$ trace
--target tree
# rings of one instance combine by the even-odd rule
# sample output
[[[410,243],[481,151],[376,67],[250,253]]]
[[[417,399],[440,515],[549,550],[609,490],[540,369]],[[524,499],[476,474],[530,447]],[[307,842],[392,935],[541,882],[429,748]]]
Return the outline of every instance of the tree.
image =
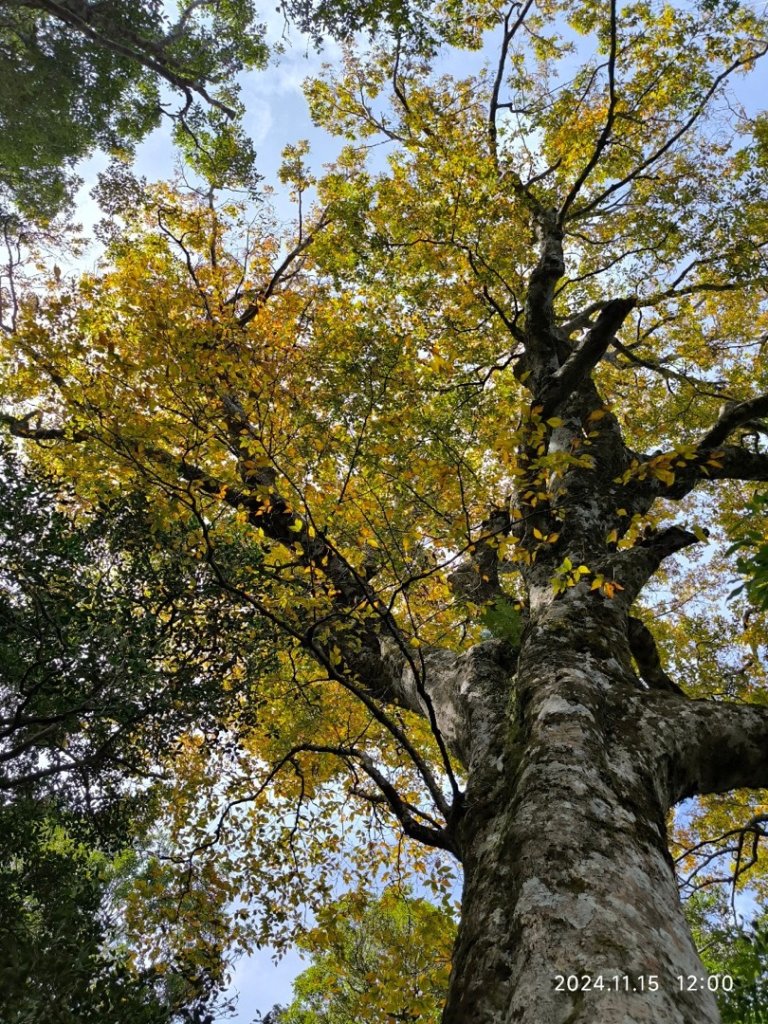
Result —
[[[198,523],[196,548],[223,590],[280,633],[279,670],[261,681],[259,719],[209,778],[193,757],[170,829],[193,865],[223,856],[263,918],[264,936],[285,940],[302,899],[331,896],[324,869],[341,855],[345,816],[358,816],[352,836],[362,871],[391,872],[390,856],[361,841],[361,822],[397,826],[413,857],[419,844],[440,852],[432,880],[439,891],[445,859],[462,862],[463,904],[443,1022],[700,1024],[721,1019],[704,971],[680,906],[667,838],[669,813],[682,799],[698,797],[701,812],[676,831],[678,863],[692,886],[717,856],[732,857],[738,877],[762,835],[760,795],[722,796],[768,786],[763,622],[717,605],[715,583],[730,572],[716,557],[697,564],[695,550],[738,519],[751,482],[768,481],[768,454],[751,425],[768,413],[765,360],[766,123],[729,91],[767,52],[765,20],[743,5],[707,1],[687,7],[526,2],[499,13],[499,64],[463,81],[434,73],[429,58],[393,47],[349,56],[340,75],[313,83],[308,92],[317,122],[359,143],[314,183],[300,146],[290,151],[283,176],[299,199],[314,184],[319,204],[288,239],[235,206],[159,188],[127,216],[101,273],[44,302],[26,302],[7,361],[5,422],[34,458],[56,466],[92,502],[127,486],[143,489],[155,513],[169,522],[182,513]],[[384,139],[393,147],[388,171],[365,165],[365,149]],[[681,609],[663,595],[654,585],[675,586]],[[724,843],[704,849],[715,829]]]
[[[173,120],[175,139],[197,170],[206,175],[215,162],[214,187],[222,187],[223,168],[232,183],[253,188],[258,180],[251,144],[237,123],[244,109],[238,97],[237,76],[243,71],[266,66],[271,48],[254,0],[192,0],[178,5],[178,16],[173,20],[169,6],[150,0],[120,0],[108,4],[86,0],[1,0],[0,15],[0,225],[19,214],[25,219],[48,220],[70,202],[79,181],[72,172],[76,162],[96,149],[126,158],[165,114]],[[458,30],[456,12],[432,10],[432,5],[385,0],[283,0],[277,10],[320,44],[325,32],[342,39],[356,32],[390,26],[422,48]]]
[[[168,1024],[172,1021],[203,1024],[225,984],[230,941],[215,924],[221,894],[213,888],[207,901],[194,891],[174,890],[161,860],[151,854],[148,836],[155,822],[154,808],[190,733],[222,737],[222,723],[252,688],[253,668],[265,651],[258,641],[241,655],[224,646],[218,630],[235,610],[219,604],[203,569],[185,558],[183,528],[171,535],[156,525],[153,542],[146,543],[150,520],[143,504],[124,496],[115,506],[84,512],[68,492],[24,469],[4,444],[0,451],[0,695],[0,941],[6,953],[0,975],[0,1017],[9,1024],[28,1021]],[[174,897],[155,914],[157,926],[176,932],[180,941],[167,943],[160,958],[139,954],[151,931],[144,926],[137,942],[132,917],[165,886]],[[188,925],[194,929],[196,956],[191,958],[184,945]]]
[[[172,23],[162,6],[155,3],[68,3],[7,0],[0,5],[1,100],[0,105],[0,208],[5,219],[15,209],[25,217],[48,219],[72,199],[74,163],[96,148],[126,154],[159,122],[165,106],[160,87],[166,86],[182,99],[179,111],[170,105],[167,112],[176,118],[179,137],[189,138],[195,129],[200,132],[207,107],[218,130],[232,133],[225,120],[234,118],[239,108],[232,82],[241,69],[264,66],[268,52],[253,6],[248,0],[232,3],[190,2]],[[245,164],[248,153],[243,151],[240,163]]]
[[[702,958],[710,974],[732,978],[733,986],[728,985],[729,990],[718,993],[724,1024],[761,1024],[766,1015],[766,952],[765,913],[761,913],[746,926],[735,926],[710,892],[702,895],[691,908],[694,936],[703,952]],[[712,923],[707,917],[715,919],[714,928]]]
[[[312,956],[312,964],[293,982],[294,999],[288,1008],[272,1010],[278,1024],[354,1024],[362,1020],[375,1024],[391,1024],[398,1021],[438,1022],[447,987],[452,943],[455,936],[455,922],[451,914],[405,892],[390,888],[375,902],[353,893],[325,908],[318,923],[300,940],[299,947]]]
[[[155,523],[141,500],[124,496],[119,503],[93,511],[83,522],[74,512],[72,494],[60,493],[52,482],[24,472],[11,452],[0,447],[0,655],[3,714],[0,718],[0,793],[43,796],[36,786],[51,780],[76,803],[103,809],[123,794],[127,779],[150,779],[170,744],[193,729],[215,733],[232,704],[246,699],[256,670],[268,662],[268,637],[251,635],[247,649],[238,655],[229,647],[229,635],[240,616],[231,602],[223,607],[216,586],[206,569],[189,560],[183,524],[172,535]],[[207,674],[207,666],[216,662],[217,675]]]
[[[54,1024],[183,1024],[205,1024],[220,995],[224,965],[221,956],[210,955],[206,964],[192,964],[179,960],[143,965],[137,963],[134,947],[119,926],[120,907],[114,893],[133,884],[140,873],[138,856],[129,850],[110,855],[104,851],[103,818],[101,834],[87,817],[50,796],[41,801],[26,796],[0,806],[0,878],[3,882],[0,903],[0,932],[6,952],[0,974],[0,1009],[7,1024],[47,1018]],[[122,841],[139,845],[140,836],[123,828]]]

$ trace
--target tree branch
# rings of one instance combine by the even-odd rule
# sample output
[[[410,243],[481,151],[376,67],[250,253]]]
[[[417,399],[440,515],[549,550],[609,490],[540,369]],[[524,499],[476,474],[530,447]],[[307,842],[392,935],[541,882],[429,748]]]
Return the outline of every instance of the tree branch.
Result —
[[[680,500],[685,497],[701,482],[721,480],[739,480],[757,482],[768,482],[768,453],[756,453],[737,445],[731,445],[720,448],[708,449],[700,449],[697,458],[686,466],[677,470],[674,483],[666,484],[653,477],[637,483],[636,487],[643,487],[648,494],[672,500]]]
[[[633,616],[628,617],[628,635],[630,651],[637,665],[639,677],[645,682],[649,689],[674,693],[685,696],[684,692],[666,673],[663,668],[654,637],[648,627],[639,619]]]
[[[679,700],[675,714],[670,714],[670,696],[660,695],[649,700],[658,700],[657,738],[669,761],[669,795],[672,803],[692,796],[726,792],[740,788],[768,788],[768,706],[724,703],[706,700]]]
[[[750,55],[735,60],[718,75],[714,79],[711,85],[686,121],[661,144],[656,150],[643,160],[629,173],[622,178],[614,182],[593,199],[581,206],[576,208],[571,215],[571,220],[585,217],[612,195],[626,186],[641,175],[643,171],[661,159],[695,124],[722,83],[740,68],[749,65],[768,53],[768,43]]]
[[[504,18],[504,33],[492,93],[488,119],[488,126],[490,145],[495,165],[498,167],[497,134],[497,125],[496,120],[498,111],[503,105],[499,103],[500,92],[503,81],[505,67],[510,45],[516,34],[522,25],[533,3],[533,0],[527,0],[524,4],[515,2],[511,5]],[[515,10],[519,12],[514,24],[510,25],[512,15]]]
[[[604,571],[620,582],[623,588],[619,599],[629,607],[666,558],[700,541],[697,535],[677,525],[673,525],[636,544],[631,548],[616,552],[609,557]]]
[[[617,51],[617,33],[616,0],[610,0],[610,47],[607,68],[608,72],[609,102],[605,123],[589,160],[573,184],[560,209],[558,219],[561,226],[565,221],[569,208],[577,197],[583,185],[598,163],[602,154],[609,142],[615,118],[616,108],[615,71]]]
[[[612,300],[605,305],[599,315],[597,320],[582,342],[545,384],[540,397],[543,406],[542,415],[543,420],[551,417],[578,386],[581,381],[586,378],[605,353],[615,334],[636,304],[636,297]]]
[[[239,326],[244,327],[257,316],[263,306],[275,292],[280,283],[294,275],[287,275],[287,271],[311,244],[319,232],[330,222],[329,209],[325,208],[322,212],[317,222],[312,228],[285,257],[276,269],[269,280],[252,299],[249,305],[237,319]]]
[[[698,451],[708,451],[722,444],[734,430],[741,426],[749,425],[749,421],[763,417],[768,416],[768,394],[741,402],[727,402],[722,405],[717,421],[703,437],[698,444]]]
[[[511,526],[511,521],[508,508],[496,508],[481,525],[481,534],[470,546],[468,557],[459,563],[449,576],[448,580],[452,588],[459,596],[476,604],[485,604],[507,597],[500,585],[498,570],[498,541],[509,533]]]

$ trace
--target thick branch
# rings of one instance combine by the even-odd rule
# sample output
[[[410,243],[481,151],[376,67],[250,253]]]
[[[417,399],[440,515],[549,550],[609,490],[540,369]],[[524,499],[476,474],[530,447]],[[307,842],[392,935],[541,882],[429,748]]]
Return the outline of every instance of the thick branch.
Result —
[[[458,596],[475,604],[486,604],[506,597],[500,585],[498,567],[498,541],[509,533],[511,525],[510,515],[506,508],[498,508],[482,523],[480,536],[470,547],[468,557],[460,563],[448,578],[453,590]]]
[[[650,689],[675,693],[685,696],[684,692],[664,671],[655,641],[651,632],[640,619],[630,616],[628,620],[628,634],[630,651],[637,665],[639,676]]]
[[[675,701],[674,715],[670,715],[670,698],[660,696],[658,705],[657,738],[670,764],[670,798],[672,803],[691,796],[726,792],[740,788],[768,788],[768,706],[723,703],[704,700]]]
[[[750,451],[742,446],[730,445],[722,448],[700,450],[699,458],[678,470],[674,483],[667,485],[656,479],[646,479],[640,483],[648,491],[656,496],[678,501],[685,497],[701,482],[720,480],[739,480],[757,482],[768,482],[768,454]]]
[[[721,408],[717,421],[704,436],[699,443],[698,447],[700,451],[715,448],[724,442],[733,431],[742,426],[752,425],[750,421],[768,416],[768,395],[762,395],[750,400],[739,402],[725,402]]]
[[[697,535],[675,524],[640,542],[633,547],[613,554],[609,559],[607,570],[622,586],[621,600],[631,605],[645,585],[655,573],[664,559],[700,541]]]
[[[563,403],[589,374],[603,356],[615,335],[636,303],[635,297],[613,300],[605,305],[592,328],[581,343],[555,373],[548,379],[541,395],[541,401],[543,405],[542,418],[546,419],[554,414]]]
[[[533,387],[539,385],[558,370],[558,336],[556,332],[553,305],[557,281],[562,277],[565,269],[563,246],[563,233],[557,222],[556,210],[541,210],[534,217],[534,230],[539,250],[539,259],[530,277],[526,300],[525,358],[516,367],[516,376],[533,371]]]
[[[20,416],[0,412],[0,423],[8,428],[11,435],[18,438],[39,441],[72,441],[78,443],[82,442],[93,436],[88,431],[78,430],[67,433],[67,429],[60,427],[44,427],[40,425],[40,412],[35,412]],[[37,420],[37,423],[33,425],[33,420]]]
[[[722,480],[739,480],[757,482],[768,482],[768,453],[755,452],[738,445],[708,448],[700,446],[695,457],[686,461],[685,466],[675,465],[673,482],[668,482],[651,473],[630,481],[627,488],[636,497],[641,495],[647,508],[655,499],[681,500],[691,493],[700,482]],[[674,451],[653,456],[653,462],[671,465],[679,458]],[[717,425],[709,433],[714,434]]]

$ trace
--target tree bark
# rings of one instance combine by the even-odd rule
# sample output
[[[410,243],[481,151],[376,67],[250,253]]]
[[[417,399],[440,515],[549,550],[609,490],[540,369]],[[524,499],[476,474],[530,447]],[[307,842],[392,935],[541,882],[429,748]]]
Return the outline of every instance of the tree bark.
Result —
[[[632,669],[625,617],[618,602],[608,602],[577,586],[541,611],[523,639],[511,703],[494,728],[481,738],[486,753],[470,770],[459,841],[465,873],[462,914],[444,1024],[716,1024],[720,1019],[715,1000],[704,984],[690,992],[678,979],[692,974],[707,979],[679,904],[671,859],[666,846],[666,815],[680,788],[679,774],[660,750],[654,726],[661,717],[674,718],[678,705],[695,703],[671,693],[662,695],[644,689]],[[578,991],[568,991],[568,978],[578,979]]]

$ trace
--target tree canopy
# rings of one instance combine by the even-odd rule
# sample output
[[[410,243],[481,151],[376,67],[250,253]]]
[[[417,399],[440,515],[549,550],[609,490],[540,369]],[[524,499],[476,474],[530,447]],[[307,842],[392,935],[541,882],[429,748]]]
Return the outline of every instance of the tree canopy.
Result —
[[[197,171],[210,172],[212,159],[219,168],[213,183],[220,185],[222,168],[227,166],[232,180],[253,187],[257,179],[251,142],[237,124],[243,112],[238,79],[241,72],[266,67],[273,44],[261,19],[266,15],[252,0],[194,0],[174,6],[150,0],[103,3],[48,0],[3,0],[0,11],[0,211],[5,221],[13,212],[27,218],[48,220],[70,202],[78,180],[73,171],[78,161],[97,149],[121,158],[129,157],[135,145],[166,116],[172,121],[175,140]],[[421,48],[462,33],[458,12],[447,6],[383,0],[285,0],[275,10],[320,46],[325,35],[344,40],[356,32],[389,28]]]
[[[159,123],[164,111],[176,120],[178,138],[188,141],[208,109],[215,125],[226,131],[226,119],[235,117],[239,109],[235,79],[240,70],[264,66],[268,51],[253,5],[246,0],[230,3],[192,2],[181,8],[177,20],[170,19],[167,7],[153,2],[62,3],[33,1],[0,3],[0,137],[0,207],[6,217],[16,208],[23,216],[48,219],[72,198],[75,162],[97,148],[113,154],[130,154],[134,145]],[[176,96],[170,99],[163,94],[163,86]]]
[[[130,910],[131,897],[168,882],[168,872],[148,838],[168,775],[193,730],[210,741],[225,730],[233,709],[248,701],[255,665],[270,660],[262,637],[238,655],[222,637],[239,613],[221,604],[205,570],[188,562],[184,530],[155,529],[155,544],[146,545],[147,516],[141,502],[128,499],[92,511],[83,522],[75,514],[73,494],[23,468],[4,447],[0,480],[0,805],[0,938],[6,953],[0,977],[0,1014],[10,1024],[44,1017],[64,1024],[86,1021],[116,1024],[203,1020],[225,983],[229,939],[216,924],[223,894],[177,891],[175,899],[158,906],[157,927],[177,933],[154,959],[143,954],[146,922]],[[195,956],[189,956],[179,919],[194,902]]]
[[[464,869],[464,897],[445,1022],[529,1020],[535,992],[548,1024],[566,1010],[542,972],[589,955],[607,972],[615,946],[635,974],[653,975],[644,956],[694,974],[700,962],[678,910],[669,860],[674,857],[683,896],[725,881],[765,894],[760,848],[766,816],[766,622],[743,591],[726,602],[736,575],[729,544],[760,550],[766,540],[753,493],[768,481],[766,341],[768,122],[743,89],[768,53],[766,17],[736,0],[670,5],[527,2],[466,13],[451,42],[493,45],[494,60],[474,75],[449,74],[437,41],[405,44],[402,32],[347,48],[344,62],[306,85],[314,122],[347,142],[335,164],[319,171],[302,141],[287,148],[280,178],[297,205],[294,224],[278,225],[268,210],[214,189],[159,182],[113,204],[110,244],[97,272],[16,292],[2,375],[3,422],[34,466],[67,482],[82,514],[136,495],[145,542],[139,562],[180,573],[180,637],[173,636],[174,657],[192,656],[191,688],[208,667],[250,684],[239,703],[214,683],[200,706],[222,727],[215,740],[173,700],[142,756],[160,760],[169,729],[181,745],[156,804],[158,833],[172,854],[143,897],[147,921],[160,920],[159,889],[187,883],[249,898],[233,910],[232,942],[288,944],[302,931],[305,907],[319,914],[340,882],[387,884],[407,867],[448,906],[458,862]],[[652,1024],[718,1020],[712,993],[666,989]],[[167,692],[143,668],[136,678],[141,700]],[[591,1002],[570,1001],[571,1021],[596,1020]],[[683,798],[696,798],[672,828],[667,848],[667,816]],[[636,880],[621,902],[626,865]],[[88,617],[82,633],[110,632]],[[122,590],[106,618],[121,616]]]
[[[316,925],[299,940],[299,948],[313,959],[311,965],[297,977],[293,985],[294,999],[287,1008],[274,1008],[271,1014],[274,1024],[355,1024],[362,1019],[374,1024],[388,1024],[392,1021],[438,1022],[447,987],[452,943],[455,936],[455,921],[452,915],[413,895],[392,887],[375,900],[363,894],[350,894],[324,908]]]

